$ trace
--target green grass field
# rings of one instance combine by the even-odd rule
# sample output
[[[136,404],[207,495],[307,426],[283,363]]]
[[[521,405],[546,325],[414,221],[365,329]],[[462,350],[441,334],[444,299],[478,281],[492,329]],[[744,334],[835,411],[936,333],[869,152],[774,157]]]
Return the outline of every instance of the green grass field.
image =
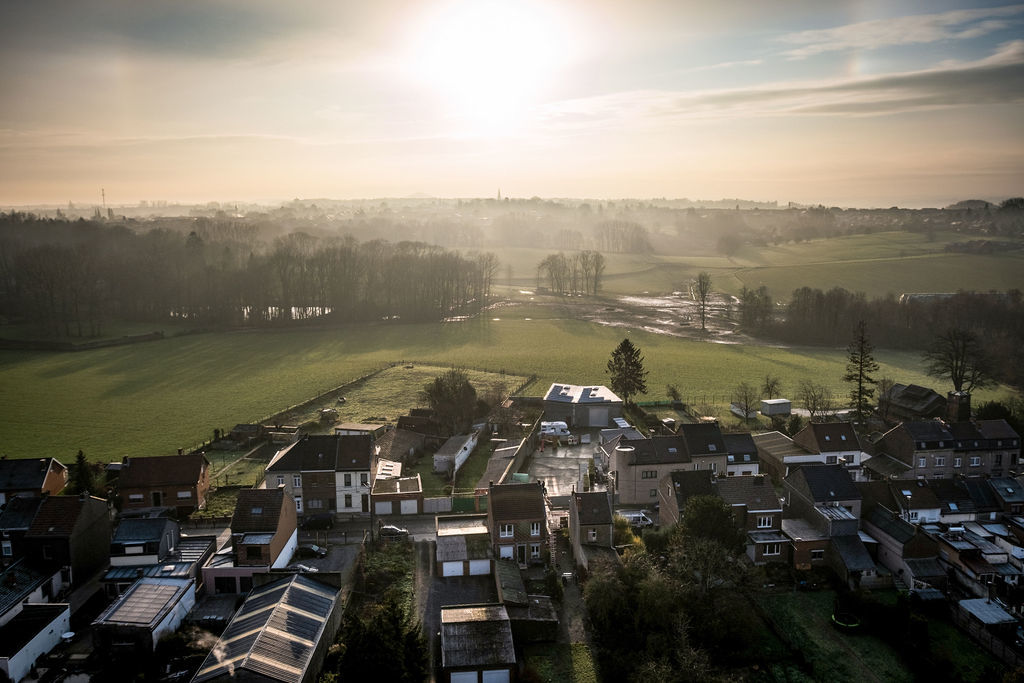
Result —
[[[758,347],[701,343],[572,320],[529,320],[504,318],[453,324],[375,325],[326,330],[259,331],[185,336],[137,345],[74,353],[0,352],[0,448],[11,457],[53,456],[69,462],[80,447],[91,461],[117,460],[124,456],[167,454],[209,440],[215,428],[230,429],[235,423],[256,421],[397,360],[539,376],[526,393],[540,396],[552,382],[607,383],[605,368],[612,349],[628,334],[647,358],[649,399],[663,399],[666,382],[677,384],[687,401],[707,397],[726,403],[733,387],[741,381],[756,383],[769,371],[782,377],[784,395],[790,394],[801,378],[828,383],[837,393],[846,393],[841,378],[845,358],[843,349]],[[878,351],[879,376],[889,375],[902,382],[937,384],[922,373],[917,354]],[[977,401],[1008,393],[1003,389],[977,393]],[[408,395],[408,407],[416,406],[416,396]]]
[[[967,289],[982,291],[1024,287],[1024,250],[984,256],[945,253],[946,245],[973,238],[955,233],[937,233],[931,241],[923,235],[899,231],[812,240],[808,242],[763,246],[746,245],[733,258],[711,253],[694,253],[683,256],[661,253],[647,255],[631,254],[607,254],[603,294],[665,293],[673,291],[702,271],[710,272],[715,291],[737,294],[742,287],[767,286],[775,300],[786,301],[794,289],[804,286],[826,290],[838,286],[873,297],[910,292],[943,292]],[[552,250],[530,249],[504,249],[501,253],[502,265],[497,280],[498,285],[506,284],[507,267],[511,267],[514,286],[534,286],[537,266]]]

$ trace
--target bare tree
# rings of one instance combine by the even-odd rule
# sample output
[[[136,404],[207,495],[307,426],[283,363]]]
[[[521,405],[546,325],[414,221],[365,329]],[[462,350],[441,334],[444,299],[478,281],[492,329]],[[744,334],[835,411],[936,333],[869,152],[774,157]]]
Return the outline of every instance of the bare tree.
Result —
[[[798,386],[796,395],[798,400],[808,412],[811,422],[822,422],[834,415],[836,411],[836,401],[833,393],[826,385],[817,383],[810,380],[802,380]]]
[[[989,359],[979,339],[972,331],[961,328],[951,328],[939,336],[922,356],[926,370],[930,376],[950,380],[956,392],[964,391],[969,392],[976,388],[982,388],[993,383]]]
[[[759,398],[757,390],[755,387],[746,382],[742,382],[733,390],[732,399],[733,406],[743,413],[743,421],[748,420],[750,415],[755,412],[758,405]]]
[[[769,400],[773,399],[781,393],[781,379],[776,375],[769,374],[765,374],[761,390],[764,397]]]
[[[888,421],[891,393],[895,385],[895,380],[891,377],[886,376],[879,379],[877,383],[878,407],[880,416],[884,421]]]
[[[699,273],[696,280],[695,287],[695,293],[698,304],[702,330],[706,330],[706,322],[708,306],[711,290],[711,276],[707,271]]]

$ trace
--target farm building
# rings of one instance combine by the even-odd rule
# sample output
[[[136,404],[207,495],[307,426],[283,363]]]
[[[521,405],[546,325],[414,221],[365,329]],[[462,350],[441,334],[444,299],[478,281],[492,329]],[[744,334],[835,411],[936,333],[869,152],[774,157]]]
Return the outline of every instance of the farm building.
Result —
[[[453,476],[461,467],[475,448],[479,438],[479,432],[476,431],[468,435],[459,435],[449,438],[433,456],[433,472],[440,474]]]
[[[563,384],[552,384],[543,400],[544,413],[547,420],[566,422],[570,428],[606,428],[613,423],[613,419],[622,416],[623,401],[609,389],[603,386],[582,386]]]

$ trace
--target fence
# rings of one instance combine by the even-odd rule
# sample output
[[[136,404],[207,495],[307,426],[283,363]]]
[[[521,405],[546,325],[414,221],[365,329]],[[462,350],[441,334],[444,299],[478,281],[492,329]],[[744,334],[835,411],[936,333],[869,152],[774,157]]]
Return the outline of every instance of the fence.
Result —
[[[953,606],[952,611],[955,623],[998,659],[1005,663],[1012,669],[1016,669],[1024,665],[1024,658],[1014,649],[1004,641],[987,629],[975,619],[972,619],[968,613],[957,606]]]

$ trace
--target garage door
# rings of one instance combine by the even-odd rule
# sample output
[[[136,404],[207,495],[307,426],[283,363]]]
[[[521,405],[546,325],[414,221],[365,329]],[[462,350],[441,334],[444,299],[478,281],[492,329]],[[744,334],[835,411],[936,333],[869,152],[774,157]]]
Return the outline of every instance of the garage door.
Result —
[[[456,562],[444,562],[442,568],[444,577],[458,576],[462,576],[464,572],[464,563],[460,561]]]
[[[402,500],[400,503],[401,510],[401,514],[418,514],[418,501],[414,499],[415,500]]]
[[[470,562],[469,571],[470,575],[486,575],[490,574],[490,560],[471,560]]]
[[[392,513],[392,501],[377,501],[374,505],[374,510],[375,514],[380,515],[388,515]]]
[[[514,559],[514,546],[508,545],[500,546],[499,551],[499,555],[501,559]]]
[[[478,679],[478,675],[476,671],[470,672],[452,672],[450,675],[450,679],[451,683],[477,683]]]
[[[609,411],[607,407],[593,407],[589,409],[589,426],[596,427],[607,427],[609,422]]]
[[[509,683],[510,679],[510,672],[507,670],[486,670],[482,672],[482,683]]]

